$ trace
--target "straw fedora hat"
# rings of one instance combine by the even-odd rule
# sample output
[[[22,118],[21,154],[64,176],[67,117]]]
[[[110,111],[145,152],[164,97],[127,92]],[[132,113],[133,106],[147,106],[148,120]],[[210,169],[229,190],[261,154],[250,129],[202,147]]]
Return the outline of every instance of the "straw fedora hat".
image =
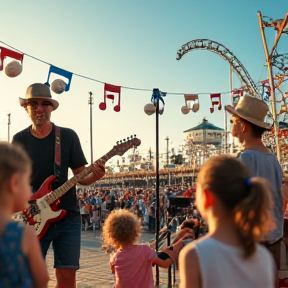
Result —
[[[268,124],[264,122],[265,117],[266,117],[269,110],[269,109],[267,105],[264,101],[254,97],[247,95],[241,96],[235,108],[233,106],[229,105],[225,105],[225,110],[229,112],[231,114],[236,115],[240,117],[257,126],[270,130],[272,127]]]
[[[19,96],[19,101],[21,106],[25,106],[30,99],[41,100],[47,100],[52,103],[52,104],[54,108],[53,110],[55,110],[58,108],[59,104],[57,100],[53,99],[52,98],[50,90],[48,86],[44,84],[40,83],[34,83],[28,87],[26,93],[26,97],[24,98],[20,98]]]

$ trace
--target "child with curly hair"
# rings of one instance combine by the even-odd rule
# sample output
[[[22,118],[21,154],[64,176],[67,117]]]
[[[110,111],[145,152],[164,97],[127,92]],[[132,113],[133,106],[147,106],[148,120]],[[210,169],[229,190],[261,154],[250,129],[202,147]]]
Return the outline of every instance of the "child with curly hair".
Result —
[[[119,209],[111,212],[105,221],[103,228],[103,241],[104,246],[112,246],[116,251],[110,258],[110,264],[111,270],[115,275],[115,282],[114,287],[117,288],[127,287],[140,288],[153,288],[154,286],[152,267],[153,264],[166,268],[170,266],[172,262],[172,259],[162,260],[157,257],[156,252],[147,245],[144,244],[136,245],[137,240],[140,238],[141,232],[141,225],[136,215],[135,215],[126,209]]]

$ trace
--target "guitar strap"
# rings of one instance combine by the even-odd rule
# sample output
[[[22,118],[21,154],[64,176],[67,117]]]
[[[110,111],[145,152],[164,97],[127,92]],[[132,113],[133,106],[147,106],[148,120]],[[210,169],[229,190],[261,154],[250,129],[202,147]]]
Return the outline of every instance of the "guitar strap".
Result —
[[[60,136],[60,127],[59,127],[55,125],[55,155],[54,168],[54,172],[56,179],[56,181],[59,181],[60,177],[60,173],[61,155]]]

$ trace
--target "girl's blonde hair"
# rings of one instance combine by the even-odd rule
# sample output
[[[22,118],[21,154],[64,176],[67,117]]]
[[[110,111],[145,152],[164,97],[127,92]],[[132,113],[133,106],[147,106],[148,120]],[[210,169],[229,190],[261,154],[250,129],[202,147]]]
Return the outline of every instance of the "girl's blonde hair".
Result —
[[[28,168],[32,166],[31,161],[28,155],[21,146],[2,141],[0,141],[0,191],[2,188],[4,183],[9,179],[10,179],[13,174],[18,173],[22,173],[26,172]]]
[[[126,209],[119,209],[111,212],[108,216],[104,223],[103,228],[103,246],[111,246],[117,249],[122,245],[126,245],[133,244],[140,238],[141,232],[141,226],[139,221],[137,217],[133,213]]]
[[[198,176],[197,183],[201,185],[203,189],[208,189],[214,194],[228,211],[232,212],[236,228],[236,232],[244,251],[244,256],[249,257],[255,250],[255,242],[259,240],[261,235],[267,233],[272,220],[270,210],[271,197],[268,183],[264,178],[256,177],[249,178],[251,175],[247,167],[240,160],[228,155],[221,155],[210,158],[202,167]]]

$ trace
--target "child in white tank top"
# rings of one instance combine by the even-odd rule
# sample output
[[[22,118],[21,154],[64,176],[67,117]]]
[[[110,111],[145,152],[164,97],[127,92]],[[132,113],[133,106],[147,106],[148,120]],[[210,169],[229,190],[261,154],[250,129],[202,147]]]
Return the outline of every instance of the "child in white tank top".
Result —
[[[198,210],[208,223],[209,231],[207,235],[185,246],[180,252],[179,259],[180,287],[185,288],[191,287],[212,288],[265,288],[278,287],[276,283],[276,267],[271,254],[266,248],[257,242],[263,234],[268,231],[267,223],[270,218],[269,210],[270,200],[270,194],[266,180],[258,177],[250,178],[250,173],[247,167],[236,158],[226,155],[211,157],[202,167],[197,179],[196,200]]]

